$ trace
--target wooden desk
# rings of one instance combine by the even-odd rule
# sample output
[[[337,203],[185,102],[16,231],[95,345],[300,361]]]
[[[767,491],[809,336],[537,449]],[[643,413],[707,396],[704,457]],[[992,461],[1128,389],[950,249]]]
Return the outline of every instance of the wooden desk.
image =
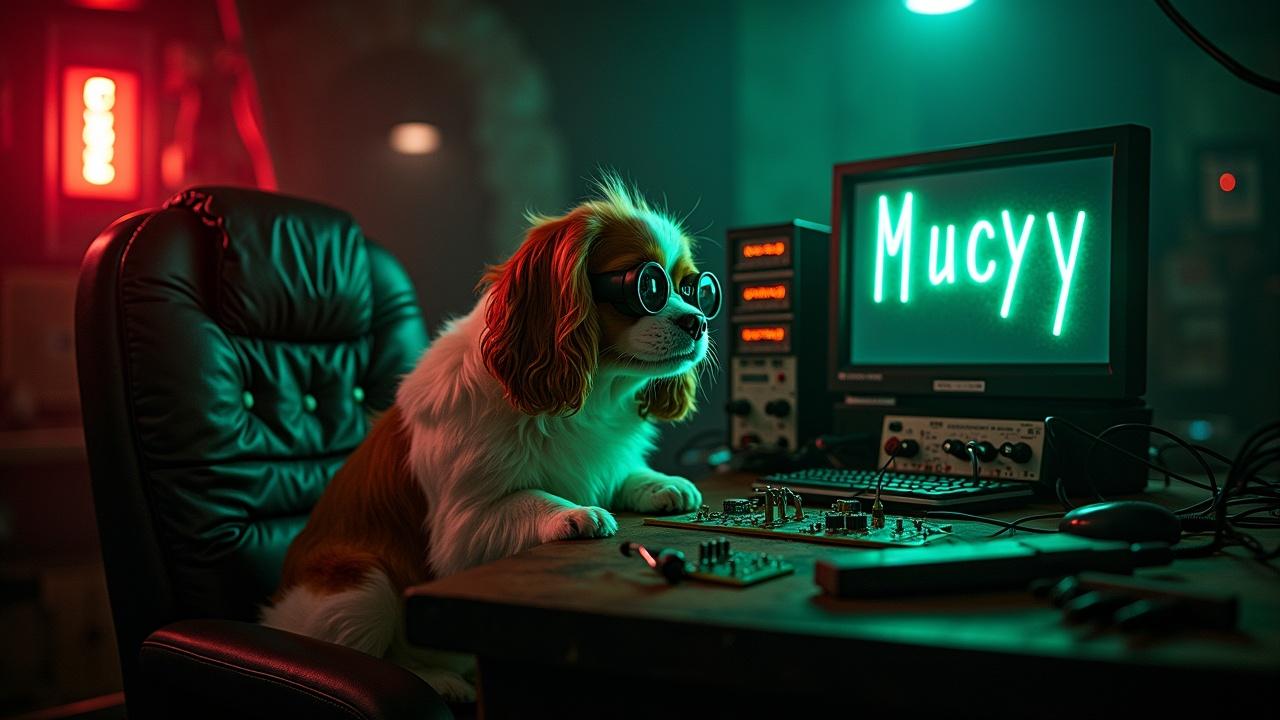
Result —
[[[1198,705],[1213,709],[1224,692],[1239,701],[1276,702],[1280,677],[1280,572],[1242,557],[1226,556],[1180,561],[1169,567],[1144,570],[1143,575],[1238,591],[1243,599],[1239,634],[1197,632],[1144,640],[1062,624],[1058,610],[1022,591],[878,600],[834,600],[821,595],[812,578],[814,560],[823,554],[857,551],[814,544],[732,536],[736,548],[783,554],[798,566],[795,575],[742,590],[692,582],[672,587],[635,558],[623,558],[617,549],[621,539],[693,553],[708,532],[642,526],[640,516],[623,514],[616,539],[552,543],[409,590],[406,626],[411,642],[479,656],[483,714],[493,717],[541,716],[551,712],[593,712],[607,716],[770,715],[809,716],[833,712],[848,718],[874,708],[947,713],[947,717],[992,715],[1095,716],[1122,700],[1184,713]],[[749,476],[715,476],[700,484],[709,505],[747,491]],[[957,532],[971,538],[989,534],[993,527],[957,522]],[[1193,493],[1163,491],[1148,498],[1182,505]],[[996,514],[1008,518],[1056,508],[1038,506]]]

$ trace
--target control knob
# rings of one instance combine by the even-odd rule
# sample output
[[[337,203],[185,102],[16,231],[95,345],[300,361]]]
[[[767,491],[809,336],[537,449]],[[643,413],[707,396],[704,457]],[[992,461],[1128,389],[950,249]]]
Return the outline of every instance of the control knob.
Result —
[[[973,444],[975,454],[980,462],[987,463],[992,462],[998,457],[999,453],[997,449],[992,443],[985,441],[980,441]]]
[[[911,458],[917,456],[920,451],[920,445],[916,440],[910,439],[900,439],[896,436],[892,436],[884,443],[884,450],[886,454],[904,458]]]
[[[746,417],[751,411],[751,405],[750,401],[743,399],[735,399],[726,403],[726,411],[733,415]]]
[[[786,400],[782,399],[778,399],[767,402],[765,406],[765,413],[774,417],[783,418],[789,415],[791,411],[790,403]]]
[[[1000,453],[994,445],[986,441],[974,441],[973,445],[974,453],[979,461],[986,463],[995,460]],[[942,445],[943,452],[963,460],[969,460],[968,443],[955,439],[947,439]]]
[[[943,452],[963,460],[968,460],[969,458],[967,450],[964,441],[957,439],[947,439],[942,444],[942,448]]]
[[[1030,461],[1033,454],[1032,448],[1026,442],[1005,442],[1000,447],[999,451],[1001,455],[1016,463],[1022,464]]]

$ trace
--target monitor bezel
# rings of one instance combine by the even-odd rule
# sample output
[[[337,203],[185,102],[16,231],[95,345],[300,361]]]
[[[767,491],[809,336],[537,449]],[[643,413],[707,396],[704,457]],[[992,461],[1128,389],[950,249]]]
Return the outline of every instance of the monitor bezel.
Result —
[[[829,364],[830,390],[853,395],[964,396],[1031,398],[1129,399],[1141,396],[1146,391],[1146,327],[1150,129],[1135,125],[1122,125],[845,163],[833,167],[830,261]],[[845,193],[859,182],[920,174],[932,167],[951,172],[1081,158],[1112,157],[1111,297],[1108,362],[1095,364],[853,365],[847,279],[853,264],[842,239],[846,234],[848,219],[842,216]]]

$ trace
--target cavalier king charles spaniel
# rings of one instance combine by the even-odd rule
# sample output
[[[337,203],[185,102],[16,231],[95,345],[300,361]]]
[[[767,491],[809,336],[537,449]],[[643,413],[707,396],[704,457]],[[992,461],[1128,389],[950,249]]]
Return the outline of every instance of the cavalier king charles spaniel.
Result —
[[[551,541],[611,536],[618,528],[610,509],[654,513],[686,512],[701,505],[701,493],[689,480],[652,470],[645,459],[655,445],[658,421],[680,421],[693,411],[698,370],[710,352],[707,320],[718,312],[722,294],[716,276],[696,270],[691,239],[679,221],[656,209],[614,175],[599,180],[596,196],[560,217],[535,217],[522,245],[506,262],[489,268],[481,280],[482,296],[469,315],[450,321],[402,382],[394,402],[332,480],[288,552],[279,589],[263,612],[263,624],[348,646],[405,665],[453,700],[474,699],[474,688],[460,674],[468,659],[409,647],[404,637],[402,592],[410,586]]]

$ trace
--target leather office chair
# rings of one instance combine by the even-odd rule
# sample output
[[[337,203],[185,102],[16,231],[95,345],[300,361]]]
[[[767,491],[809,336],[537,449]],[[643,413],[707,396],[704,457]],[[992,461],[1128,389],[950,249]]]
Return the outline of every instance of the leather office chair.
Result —
[[[130,717],[241,717],[385,718],[449,716],[449,709],[426,683],[398,666],[356,651],[254,624],[259,606],[274,591],[287,547],[338,466],[369,430],[367,415],[390,405],[400,376],[410,369],[428,342],[412,286],[396,259],[367,239],[349,215],[324,205],[274,194],[235,188],[195,188],[173,198],[162,208],[130,214],[96,238],[83,260],[76,304],[77,365],[93,491]]]

